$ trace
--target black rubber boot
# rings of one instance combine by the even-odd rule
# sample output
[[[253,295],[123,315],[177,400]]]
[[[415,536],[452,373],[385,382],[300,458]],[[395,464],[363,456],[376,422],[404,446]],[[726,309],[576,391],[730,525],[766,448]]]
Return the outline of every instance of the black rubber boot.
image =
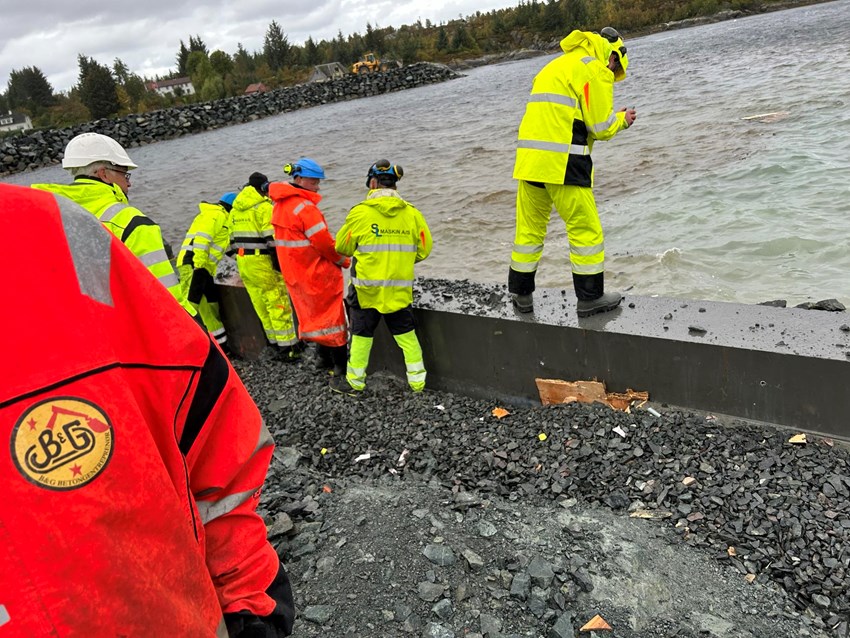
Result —
[[[533,311],[533,292],[535,289],[535,278],[536,272],[524,273],[516,271],[509,268],[508,290],[510,294],[511,302],[518,312],[525,313],[529,313]]]
[[[573,273],[573,279],[575,292],[578,299],[577,304],[577,313],[580,319],[612,310],[619,306],[623,298],[619,292],[604,293],[604,273],[589,275],[581,275]]]
[[[331,374],[335,377],[345,377],[347,368],[348,349],[346,344],[342,346],[334,347],[329,349],[332,360],[332,369]]]
[[[518,312],[525,313],[533,312],[533,294],[521,295],[511,293],[511,300],[514,307]]]

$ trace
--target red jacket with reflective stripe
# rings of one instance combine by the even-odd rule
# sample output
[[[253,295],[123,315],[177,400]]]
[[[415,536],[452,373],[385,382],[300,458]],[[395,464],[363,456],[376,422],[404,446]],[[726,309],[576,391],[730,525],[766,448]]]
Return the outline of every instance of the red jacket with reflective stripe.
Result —
[[[36,257],[3,277],[4,297],[14,301],[4,311],[0,405],[0,485],[0,637],[227,636],[221,613],[244,610],[268,616],[276,604],[265,592],[277,573],[280,561],[266,539],[265,525],[255,510],[273,448],[272,441],[242,383],[211,340],[137,258],[92,217],[70,201],[45,192],[0,184],[0,221],[11,236],[37,236]]]
[[[317,205],[321,198],[320,194],[286,183],[271,183],[268,196],[275,202],[271,222],[274,228],[275,245],[282,273],[298,319],[300,339],[331,346],[342,346],[347,344],[346,320],[343,302],[344,286],[342,268],[349,266],[351,260],[335,251],[335,239],[328,229],[324,216]]]

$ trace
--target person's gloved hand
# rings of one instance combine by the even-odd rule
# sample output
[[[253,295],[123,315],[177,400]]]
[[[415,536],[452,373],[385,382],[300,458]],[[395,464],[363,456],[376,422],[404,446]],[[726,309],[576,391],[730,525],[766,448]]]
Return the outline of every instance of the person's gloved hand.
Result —
[[[229,613],[224,615],[226,624],[228,631],[229,638],[279,638],[280,635],[273,625],[264,621],[263,619],[247,611],[235,613]]]
[[[259,172],[254,172],[249,177],[248,184],[256,189],[261,195],[267,195],[269,186],[269,180],[267,176]]]

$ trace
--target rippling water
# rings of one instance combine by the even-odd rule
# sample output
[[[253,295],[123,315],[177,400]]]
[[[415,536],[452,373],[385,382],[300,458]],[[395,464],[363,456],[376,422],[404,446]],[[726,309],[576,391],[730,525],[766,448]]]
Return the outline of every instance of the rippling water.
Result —
[[[784,297],[791,303],[835,297],[850,305],[850,55],[850,0],[833,2],[628,40],[630,58],[629,79],[617,85],[616,104],[637,106],[637,125],[595,148],[596,193],[606,237],[607,285],[639,294],[753,302]],[[425,213],[434,235],[434,255],[418,267],[421,275],[504,283],[513,239],[515,183],[511,178],[516,132],[533,76],[551,57],[544,57],[475,69],[462,79],[407,91],[293,112],[255,122],[130,150],[137,164],[130,201],[162,224],[167,239],[178,246],[201,199],[215,200],[221,192],[238,188],[255,169],[282,180],[282,164],[306,154],[326,168],[322,207],[334,230],[365,193],[365,172],[372,161],[385,156],[406,168],[399,191]],[[564,229],[555,213],[537,280],[540,286],[571,286]],[[56,167],[4,178],[8,182],[68,181],[64,171]],[[748,119],[769,112],[777,116]]]

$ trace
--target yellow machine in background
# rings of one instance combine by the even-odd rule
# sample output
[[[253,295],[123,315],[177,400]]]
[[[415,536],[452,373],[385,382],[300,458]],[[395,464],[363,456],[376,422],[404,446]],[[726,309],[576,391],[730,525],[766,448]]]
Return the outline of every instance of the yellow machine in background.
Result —
[[[352,65],[352,73],[363,74],[382,71],[386,71],[392,68],[400,68],[402,65],[400,61],[394,60],[381,60],[373,52],[367,52],[360,59]]]

